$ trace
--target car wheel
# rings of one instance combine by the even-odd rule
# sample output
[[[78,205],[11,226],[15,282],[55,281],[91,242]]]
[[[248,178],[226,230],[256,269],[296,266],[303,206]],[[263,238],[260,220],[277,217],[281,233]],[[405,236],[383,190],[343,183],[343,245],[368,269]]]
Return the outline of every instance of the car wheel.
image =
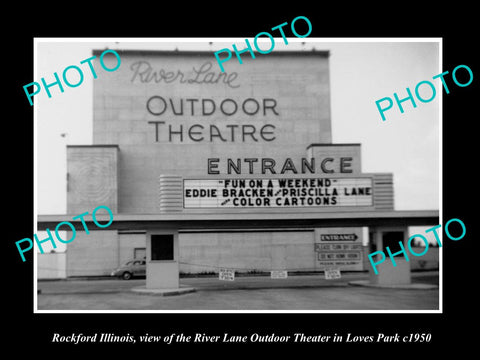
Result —
[[[128,280],[132,278],[132,274],[129,272],[124,272],[122,276],[122,277],[124,280]]]

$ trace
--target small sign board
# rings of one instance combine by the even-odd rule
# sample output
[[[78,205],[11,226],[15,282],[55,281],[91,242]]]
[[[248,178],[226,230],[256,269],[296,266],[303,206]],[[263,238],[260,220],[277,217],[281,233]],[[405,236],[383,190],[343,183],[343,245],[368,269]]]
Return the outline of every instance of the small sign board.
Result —
[[[322,270],[334,268],[338,268],[342,271],[359,271],[363,270],[363,259],[364,255],[363,236],[363,229],[360,227],[352,227],[346,228],[336,227],[334,228],[320,228],[315,230],[315,235],[314,250],[316,253],[315,265],[317,270]]]
[[[219,280],[228,281],[234,281],[235,279],[235,271],[231,269],[220,269],[219,274]]]
[[[351,233],[345,234],[346,233],[342,233],[338,234],[321,234],[320,236],[320,240],[323,241],[354,241],[358,239],[358,237],[355,233]]]
[[[288,277],[288,272],[283,270],[277,270],[275,271],[271,271],[271,278],[274,279],[284,279]]]
[[[337,279],[341,278],[340,268],[328,268],[324,270],[325,275],[325,279],[329,280],[333,279]]]

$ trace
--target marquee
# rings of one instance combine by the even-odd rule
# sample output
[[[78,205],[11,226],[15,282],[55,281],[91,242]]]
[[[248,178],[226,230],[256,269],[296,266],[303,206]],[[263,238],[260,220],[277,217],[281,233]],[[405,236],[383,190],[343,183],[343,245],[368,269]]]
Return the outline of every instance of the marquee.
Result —
[[[299,179],[286,178],[270,179],[237,179],[207,180],[184,180],[184,208],[225,208],[246,207],[301,207],[320,206],[324,207],[345,206],[373,206],[372,178],[364,178],[350,177],[348,178],[321,178]]]

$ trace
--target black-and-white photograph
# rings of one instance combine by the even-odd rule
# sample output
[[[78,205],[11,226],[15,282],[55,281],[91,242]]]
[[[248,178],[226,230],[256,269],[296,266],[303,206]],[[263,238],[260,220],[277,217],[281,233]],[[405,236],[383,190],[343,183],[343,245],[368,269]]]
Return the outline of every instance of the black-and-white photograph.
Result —
[[[79,312],[136,312],[169,313],[189,312],[342,313],[441,313],[443,308],[442,265],[443,242],[463,239],[466,225],[459,218],[441,220],[442,194],[442,99],[458,88],[468,88],[474,75],[467,65],[449,69],[442,68],[442,38],[310,38],[308,18],[299,17],[285,38],[272,32],[249,38],[35,38],[35,80],[25,86],[25,107],[34,102],[36,231],[32,238],[17,242],[19,258],[34,253],[34,313]]]

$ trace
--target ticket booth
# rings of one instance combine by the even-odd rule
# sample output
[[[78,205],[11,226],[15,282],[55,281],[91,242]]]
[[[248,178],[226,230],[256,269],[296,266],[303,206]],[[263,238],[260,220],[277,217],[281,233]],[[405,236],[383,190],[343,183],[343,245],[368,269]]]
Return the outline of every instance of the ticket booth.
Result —
[[[157,231],[153,230],[147,232],[146,257],[147,266],[146,267],[146,289],[175,289],[179,288],[179,265],[178,260],[179,256],[178,235],[178,230],[167,230]]]
[[[406,259],[404,255],[400,253],[391,259],[387,251],[387,246],[393,255],[402,250],[399,244],[400,241],[407,249],[408,231],[408,227],[404,226],[390,226],[388,227],[378,227],[370,228],[369,232],[370,244],[370,253],[377,251],[382,251],[385,255],[385,260],[376,266],[378,274],[375,273],[373,267],[369,265],[369,280],[371,284],[380,285],[403,285],[411,283],[410,263]],[[380,262],[381,255],[376,255],[372,260]]]

